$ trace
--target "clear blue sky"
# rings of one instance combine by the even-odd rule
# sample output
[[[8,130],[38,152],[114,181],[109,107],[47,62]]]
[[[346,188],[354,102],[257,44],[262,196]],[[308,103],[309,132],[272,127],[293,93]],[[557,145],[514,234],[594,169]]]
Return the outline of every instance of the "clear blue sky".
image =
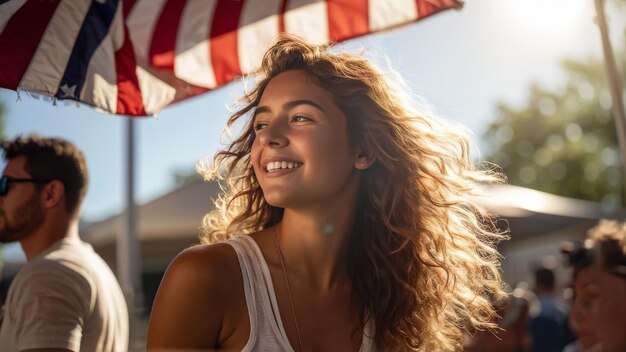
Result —
[[[559,63],[566,58],[600,57],[602,53],[599,31],[593,20],[595,16],[592,0],[474,0],[468,2],[462,11],[447,11],[420,22],[390,32],[372,35],[349,42],[345,47],[349,49],[365,48],[389,57],[393,65],[404,77],[416,94],[426,99],[438,114],[465,125],[475,136],[474,140],[480,148],[481,134],[495,116],[495,103],[499,101],[516,104],[524,103],[530,83],[537,82],[550,87],[558,87],[564,76]],[[60,102],[54,107],[50,101],[35,99],[23,93],[18,102],[16,92],[0,89],[0,98],[7,106],[7,137],[34,132],[48,136],[60,136],[72,141],[85,151],[91,176],[91,183],[83,209],[83,218],[92,221],[105,218],[123,210],[125,177],[125,117],[100,114],[89,107]],[[137,120],[137,199],[140,204],[169,191],[174,185],[173,171],[193,169],[197,160],[212,156],[220,145],[220,135],[228,115],[227,106],[232,104],[241,91],[241,85],[236,83],[204,95],[166,108],[156,117]],[[623,30],[626,14],[623,7],[608,9],[613,29],[613,44],[616,51],[623,50]]]

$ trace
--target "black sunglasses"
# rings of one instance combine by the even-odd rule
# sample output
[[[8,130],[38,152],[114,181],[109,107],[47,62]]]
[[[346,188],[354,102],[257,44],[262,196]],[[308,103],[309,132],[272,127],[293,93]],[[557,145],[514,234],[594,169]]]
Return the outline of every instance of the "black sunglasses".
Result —
[[[0,177],[0,197],[5,196],[9,191],[9,184],[12,183],[24,182],[37,183],[46,183],[52,181],[48,179],[34,179],[18,178],[14,178],[4,175]]]

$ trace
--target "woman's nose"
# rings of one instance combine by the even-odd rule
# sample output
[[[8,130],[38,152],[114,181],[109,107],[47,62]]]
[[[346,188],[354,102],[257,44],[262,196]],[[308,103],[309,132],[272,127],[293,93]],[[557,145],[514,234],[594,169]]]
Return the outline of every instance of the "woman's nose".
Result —
[[[580,303],[576,302],[574,302],[571,307],[570,314],[570,320],[577,324],[580,322],[584,314],[581,310]]]
[[[273,148],[279,147],[278,148],[286,146],[288,143],[288,139],[285,132],[285,127],[281,125],[281,122],[275,121],[274,123],[270,123],[267,127],[265,127],[261,133],[260,139],[263,146]]]

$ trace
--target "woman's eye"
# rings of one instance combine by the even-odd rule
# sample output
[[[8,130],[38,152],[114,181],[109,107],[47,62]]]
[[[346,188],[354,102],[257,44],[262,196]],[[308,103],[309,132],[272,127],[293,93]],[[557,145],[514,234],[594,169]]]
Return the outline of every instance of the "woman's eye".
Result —
[[[263,129],[267,127],[267,123],[262,122],[258,122],[253,125],[253,129],[256,131],[262,130]]]
[[[584,294],[577,298],[579,301],[580,305],[583,309],[588,310],[594,307],[598,301],[598,295],[594,294]]]
[[[305,116],[299,115],[295,115],[297,116],[292,117],[291,122],[299,122],[308,121],[311,119]]]

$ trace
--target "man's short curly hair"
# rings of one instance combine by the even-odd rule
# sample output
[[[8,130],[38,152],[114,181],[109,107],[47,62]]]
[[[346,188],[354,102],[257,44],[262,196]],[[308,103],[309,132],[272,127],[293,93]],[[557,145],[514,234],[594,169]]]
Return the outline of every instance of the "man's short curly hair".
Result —
[[[3,141],[0,146],[3,150],[3,156],[8,161],[20,156],[26,156],[25,170],[34,178],[41,179],[55,179],[61,181],[65,187],[66,209],[71,216],[77,216],[80,205],[86,193],[88,182],[88,173],[84,154],[74,145],[68,141],[60,138],[46,138],[32,134],[24,137],[20,136],[12,140]]]

